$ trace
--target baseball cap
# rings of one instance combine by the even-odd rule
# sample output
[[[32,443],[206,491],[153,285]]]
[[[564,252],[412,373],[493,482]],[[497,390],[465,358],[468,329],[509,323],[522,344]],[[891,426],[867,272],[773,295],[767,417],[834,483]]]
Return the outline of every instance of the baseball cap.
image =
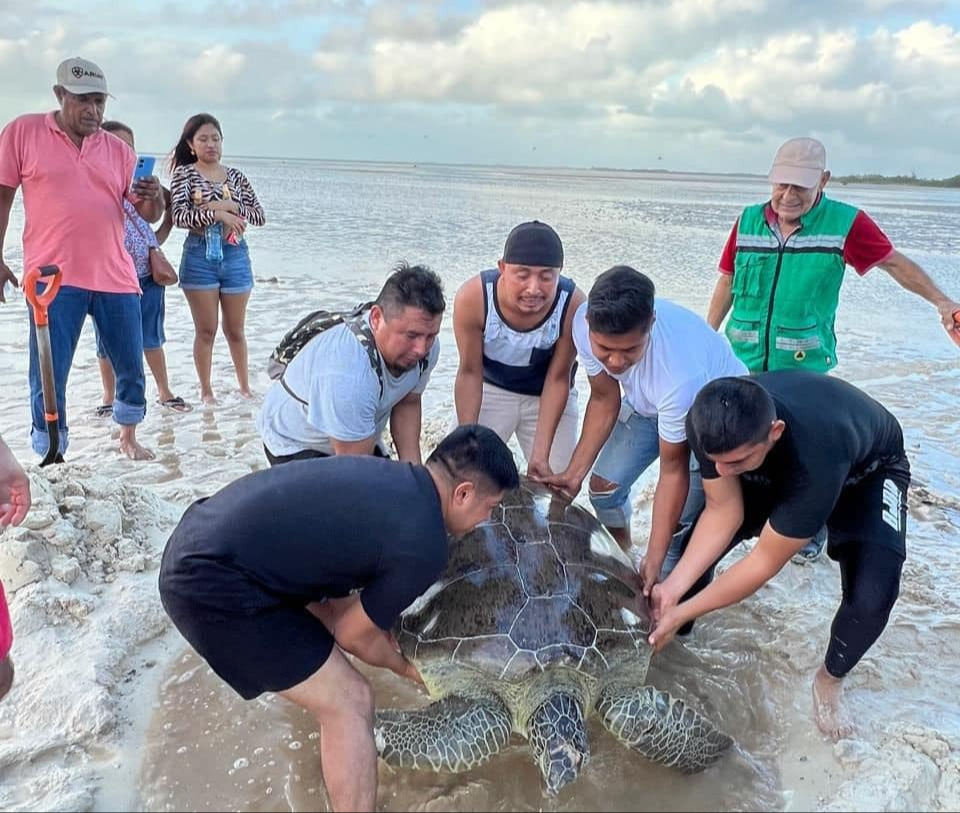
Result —
[[[818,185],[826,166],[826,151],[824,145],[816,139],[805,137],[797,137],[784,142],[777,151],[768,178],[771,183],[793,185],[810,189]]]
[[[102,69],[94,63],[79,57],[72,57],[61,62],[57,70],[57,83],[70,93],[77,95],[92,93],[102,93],[110,96]]]
[[[537,267],[562,268],[564,258],[562,243],[556,232],[547,224],[535,220],[518,225],[512,229],[506,240],[502,259],[504,263]]]

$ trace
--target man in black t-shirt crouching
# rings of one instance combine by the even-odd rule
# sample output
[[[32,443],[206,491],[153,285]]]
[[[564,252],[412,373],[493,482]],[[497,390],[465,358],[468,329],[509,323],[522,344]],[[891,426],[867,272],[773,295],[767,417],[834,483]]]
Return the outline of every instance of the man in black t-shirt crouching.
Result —
[[[841,603],[833,621],[827,654],[814,679],[814,715],[821,730],[836,739],[849,735],[853,727],[840,710],[841,682],[882,633],[898,594],[905,553],[907,491],[911,477],[900,424],[882,405],[840,379],[799,371],[780,371],[747,378],[719,378],[703,387],[687,416],[687,437],[700,463],[707,502],[675,571],[652,592],[655,627],[649,642],[659,649],[698,616],[743,600],[769,581],[823,525],[829,530],[828,555],[840,564],[843,587]],[[751,552],[712,582],[714,564],[738,542],[756,536],[760,539]]]
[[[191,505],[165,546],[160,576],[160,592],[165,610],[183,635],[219,676],[246,700],[273,691],[310,711],[320,724],[323,774],[334,810],[374,810],[377,786],[377,754],[373,734],[373,692],[367,681],[349,663],[343,652],[417,682],[421,680],[414,666],[401,655],[389,633],[399,614],[433,583],[446,565],[449,534],[460,535],[487,519],[506,491],[520,485],[512,454],[493,431],[478,425],[460,426],[439,444],[424,466],[364,456],[341,456],[300,461],[254,473]]]

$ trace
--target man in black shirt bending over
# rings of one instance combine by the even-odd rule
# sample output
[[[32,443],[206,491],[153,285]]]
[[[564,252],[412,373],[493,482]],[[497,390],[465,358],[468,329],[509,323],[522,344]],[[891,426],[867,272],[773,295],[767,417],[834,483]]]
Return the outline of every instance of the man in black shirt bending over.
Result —
[[[842,601],[834,619],[825,660],[814,678],[814,715],[821,730],[836,739],[849,735],[853,727],[840,710],[842,680],[882,633],[899,592],[901,570],[905,558],[906,496],[911,476],[899,422],[883,406],[840,379],[799,371],[780,371],[747,378],[719,378],[706,385],[698,395],[687,417],[687,438],[700,463],[707,503],[674,572],[652,592],[655,627],[649,642],[659,649],[683,626],[707,612],[736,603],[760,589],[825,524],[829,531],[828,555],[840,564],[843,586]],[[711,583],[715,563],[739,541],[759,535],[759,542],[749,554]]]
[[[389,632],[400,613],[433,583],[447,563],[448,533],[461,535],[488,518],[506,490],[518,487],[519,477],[511,452],[491,429],[465,424],[442,441],[424,466],[364,456],[344,456],[300,461],[250,474],[189,507],[167,544],[159,576],[163,606],[179,630],[216,673],[246,700],[273,691],[310,711],[320,724],[323,773],[334,810],[374,810],[377,785],[377,753],[373,736],[373,692],[367,681],[351,666],[343,652],[417,682],[418,671],[399,652]]]

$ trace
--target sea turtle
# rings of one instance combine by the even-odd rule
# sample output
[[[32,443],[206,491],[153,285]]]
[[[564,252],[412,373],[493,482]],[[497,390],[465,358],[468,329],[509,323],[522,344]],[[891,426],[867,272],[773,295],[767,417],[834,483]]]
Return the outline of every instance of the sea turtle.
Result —
[[[377,713],[375,735],[379,755],[392,767],[460,772],[484,763],[507,745],[513,731],[527,738],[550,795],[575,779],[590,756],[584,720],[594,710],[615,738],[647,758],[691,774],[716,761],[732,740],[686,703],[644,683],[652,653],[648,643],[649,617],[636,572],[611,536],[590,513],[526,478],[521,488],[508,494],[490,521],[451,544],[448,566],[440,579],[402,615],[395,632],[401,650],[418,668],[435,702],[421,710],[387,710]]]

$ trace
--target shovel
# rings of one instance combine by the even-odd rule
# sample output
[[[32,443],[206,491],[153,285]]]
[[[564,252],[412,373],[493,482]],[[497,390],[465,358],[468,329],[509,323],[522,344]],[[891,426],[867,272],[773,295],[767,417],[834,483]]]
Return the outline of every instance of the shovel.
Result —
[[[59,290],[62,279],[60,268],[54,264],[31,269],[25,273],[22,283],[23,291],[33,311],[34,321],[41,376],[45,419],[49,438],[49,446],[46,455],[40,465],[42,467],[57,461],[59,454],[59,420],[55,384],[52,352],[50,340],[48,308]],[[42,280],[46,285],[42,293],[37,294],[37,283]]]

